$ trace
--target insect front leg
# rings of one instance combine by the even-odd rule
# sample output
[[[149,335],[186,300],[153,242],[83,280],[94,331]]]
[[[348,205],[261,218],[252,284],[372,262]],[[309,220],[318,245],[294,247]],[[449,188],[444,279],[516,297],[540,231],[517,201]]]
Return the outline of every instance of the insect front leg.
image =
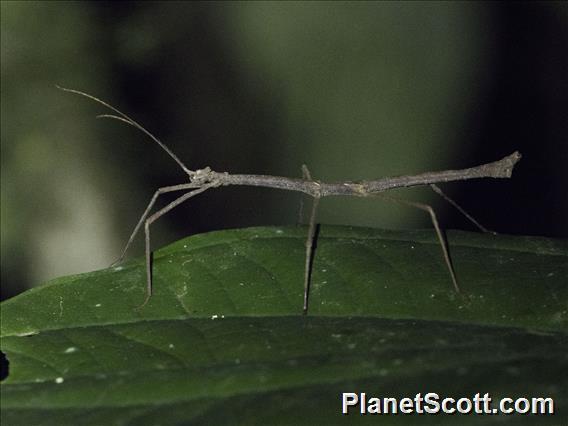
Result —
[[[182,184],[164,187],[159,188],[154,194],[151,199],[145,210],[131,234],[127,243],[123,249],[119,258],[110,265],[111,267],[121,262],[124,258],[127,251],[131,245],[135,238],[140,228],[146,219],[152,208],[160,195],[165,193],[177,191],[186,190],[202,186],[192,183]]]
[[[144,223],[145,235],[145,253],[146,267],[147,293],[144,302],[136,309],[140,309],[147,304],[152,294],[152,255],[150,241],[150,225],[158,219],[185,201],[203,192],[212,187],[216,186],[215,182],[210,184],[206,184],[179,197],[146,219]]]

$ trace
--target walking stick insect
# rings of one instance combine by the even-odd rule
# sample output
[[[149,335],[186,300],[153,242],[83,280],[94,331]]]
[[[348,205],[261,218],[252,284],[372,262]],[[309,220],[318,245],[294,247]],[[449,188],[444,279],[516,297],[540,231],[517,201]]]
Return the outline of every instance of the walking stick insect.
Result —
[[[515,164],[521,159],[521,154],[517,151],[497,161],[470,168],[382,178],[375,180],[355,182],[351,181],[328,183],[312,179],[306,165],[302,166],[303,179],[266,175],[232,174],[225,172],[216,172],[207,167],[203,169],[191,170],[160,140],[137,122],[111,105],[100,99],[86,93],[77,90],[58,87],[59,89],[88,98],[102,105],[114,113],[98,115],[97,118],[106,118],[118,120],[136,128],[160,146],[182,169],[189,176],[189,182],[160,188],[156,190],[143,214],[140,218],[119,258],[113,265],[122,261],[127,251],[140,229],[144,224],[145,239],[146,280],[147,284],[146,298],[140,308],[147,304],[152,294],[152,264],[150,240],[150,225],[162,216],[189,199],[212,188],[234,185],[264,187],[304,193],[313,198],[306,243],[304,275],[303,314],[308,312],[310,282],[314,242],[316,234],[316,214],[319,201],[322,197],[334,196],[381,197],[426,211],[429,215],[436,232],[454,289],[459,294],[460,290],[447,246],[434,211],[430,205],[403,200],[382,194],[390,189],[427,185],[449,202],[484,232],[489,232],[452,200],[442,192],[437,183],[483,178],[510,178]],[[185,193],[156,212],[149,215],[159,195],[185,190]]]

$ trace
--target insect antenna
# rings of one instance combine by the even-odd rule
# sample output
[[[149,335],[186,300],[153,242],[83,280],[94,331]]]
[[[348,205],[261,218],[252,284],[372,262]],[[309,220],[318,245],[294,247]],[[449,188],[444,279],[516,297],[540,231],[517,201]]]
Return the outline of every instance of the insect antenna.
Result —
[[[116,113],[118,115],[110,114],[106,114],[98,115],[97,118],[106,118],[118,120],[136,128],[137,129],[142,132],[161,147],[170,157],[174,159],[183,170],[187,174],[191,177],[195,174],[195,172],[186,167],[184,163],[161,141],[144,127],[124,113],[106,102],[94,96],[78,90],[66,88],[59,86],[55,86],[60,90],[82,96],[102,105],[107,108]]]

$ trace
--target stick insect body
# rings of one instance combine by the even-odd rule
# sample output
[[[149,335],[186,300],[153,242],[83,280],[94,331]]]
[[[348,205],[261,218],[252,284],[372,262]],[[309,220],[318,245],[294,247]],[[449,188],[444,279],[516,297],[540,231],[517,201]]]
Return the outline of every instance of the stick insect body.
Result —
[[[134,127],[144,133],[172,157],[189,177],[188,183],[159,188],[154,194],[132,233],[119,258],[115,263],[121,262],[140,229],[144,224],[147,291],[146,297],[140,308],[146,305],[152,294],[152,262],[150,240],[150,225],[162,216],[189,199],[212,188],[234,185],[263,187],[300,192],[313,198],[307,237],[304,276],[303,314],[307,314],[308,310],[311,268],[316,230],[316,213],[319,200],[324,197],[334,196],[381,197],[426,211],[430,216],[441,246],[443,257],[448,269],[453,286],[456,292],[460,291],[445,239],[441,230],[435,213],[431,206],[387,196],[382,193],[392,189],[427,185],[448,201],[484,232],[488,232],[459,206],[442,192],[437,183],[483,178],[510,178],[515,164],[521,159],[521,154],[517,151],[497,161],[466,169],[429,172],[416,175],[389,177],[368,181],[327,183],[312,179],[306,166],[302,167],[303,179],[266,175],[232,174],[225,172],[215,172],[208,167],[192,171],[161,141],[137,122],[111,105],[89,94],[76,90],[59,87],[61,90],[86,97],[106,107],[115,113],[99,115],[98,117],[118,120]],[[156,212],[150,215],[155,202],[162,193],[186,192]]]

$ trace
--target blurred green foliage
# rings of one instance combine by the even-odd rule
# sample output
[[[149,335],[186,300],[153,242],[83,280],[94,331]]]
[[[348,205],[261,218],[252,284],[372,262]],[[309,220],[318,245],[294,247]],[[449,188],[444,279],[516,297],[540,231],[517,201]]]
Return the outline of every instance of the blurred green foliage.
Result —
[[[518,146],[489,147],[481,162],[472,155],[480,139],[491,141],[484,133],[472,138],[468,132],[479,125],[472,121],[493,90],[494,68],[499,62],[495,49],[497,7],[482,3],[342,3],[291,3],[259,2],[212,3],[168,2],[28,2],[1,2],[2,210],[2,298],[56,276],[105,267],[115,258],[156,187],[184,182],[185,178],[167,156],[136,132],[111,122],[95,122],[99,107],[56,90],[55,83],[87,91],[116,105],[162,138],[192,168],[211,166],[219,171],[300,175],[300,165],[306,162],[317,180],[359,179],[466,166],[497,159]],[[299,197],[265,190],[231,189],[208,194],[160,221],[153,232],[154,247],[189,233],[236,226],[294,223]],[[426,215],[376,200],[324,200],[319,215],[320,222],[390,227],[429,227]],[[484,220],[501,211],[496,204],[486,210],[467,192],[465,196]],[[564,8],[547,3],[542,8],[565,23]],[[437,203],[425,189],[403,195]],[[506,184],[495,185],[500,198],[508,190]]]
[[[101,165],[97,142],[98,135],[92,121],[75,119],[73,114],[89,114],[88,109],[60,95],[53,85],[65,81],[97,89],[104,74],[104,62],[100,60],[93,39],[93,28],[85,24],[89,19],[89,11],[78,3],[70,3],[65,6],[43,2],[1,2],[2,55],[1,60],[2,85],[1,91],[2,183],[1,199],[2,215],[1,237],[2,247],[2,291],[9,294],[19,291],[48,277],[84,270],[109,261],[114,244],[109,215],[105,218],[105,202],[96,181],[96,174]]]

